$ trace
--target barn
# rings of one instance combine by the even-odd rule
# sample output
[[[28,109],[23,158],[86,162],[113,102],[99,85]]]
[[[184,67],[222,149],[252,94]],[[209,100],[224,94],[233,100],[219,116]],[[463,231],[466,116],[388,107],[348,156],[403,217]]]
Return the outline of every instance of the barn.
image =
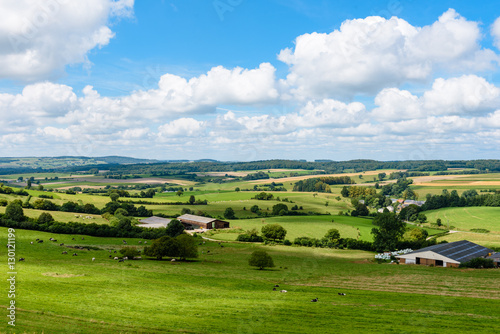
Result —
[[[412,264],[429,265],[445,267],[457,267],[461,264],[475,258],[481,257],[485,257],[493,253],[493,250],[487,248],[465,240],[455,242],[439,244],[427,247],[402,255],[396,256],[402,264]]]
[[[229,228],[229,222],[223,221],[218,219],[188,214],[181,215],[177,218],[187,229],[192,228],[196,228],[211,229],[215,228],[218,229]]]
[[[167,226],[171,221],[171,219],[166,219],[161,217],[153,216],[148,218],[139,220],[140,224],[136,225],[140,227],[151,228],[158,228],[167,227]]]

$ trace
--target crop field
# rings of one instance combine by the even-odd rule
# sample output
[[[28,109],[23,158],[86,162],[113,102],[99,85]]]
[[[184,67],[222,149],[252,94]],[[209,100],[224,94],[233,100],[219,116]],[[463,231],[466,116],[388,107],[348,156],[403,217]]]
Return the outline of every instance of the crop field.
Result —
[[[480,271],[381,264],[372,263],[373,254],[361,251],[333,250],[278,246],[268,247],[243,244],[227,244],[223,249],[216,243],[208,242],[200,246],[200,258],[190,262],[175,262],[144,259],[119,263],[109,258],[109,251],[120,249],[121,239],[84,237],[16,230],[17,255],[27,258],[25,262],[17,263],[18,280],[16,288],[17,321],[16,332],[75,333],[112,333],[123,332],[146,333],[174,332],[221,333],[247,332],[258,333],[286,332],[295,333],[324,333],[339,327],[344,333],[375,332],[394,333],[447,332],[495,333],[500,330],[498,310],[500,306],[500,295],[497,284],[500,277],[499,270]],[[248,266],[247,260],[252,250],[263,247],[273,256],[276,267],[269,270],[257,270]],[[46,240],[53,237],[67,246],[94,246],[99,250],[75,250],[79,256],[61,255],[62,249],[74,250],[48,242],[30,245],[30,241],[40,238]],[[0,228],[0,242],[6,243],[6,228]],[[287,293],[272,291],[273,284],[279,284]],[[138,239],[127,239],[128,243],[138,245]],[[347,296],[339,296],[337,292],[344,292]],[[309,302],[318,297],[319,303]]]

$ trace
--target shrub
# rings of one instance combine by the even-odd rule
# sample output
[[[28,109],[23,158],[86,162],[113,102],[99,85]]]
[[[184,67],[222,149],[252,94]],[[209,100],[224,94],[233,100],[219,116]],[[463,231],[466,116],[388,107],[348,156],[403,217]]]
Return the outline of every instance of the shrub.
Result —
[[[263,242],[263,238],[260,236],[256,235],[244,234],[239,234],[236,240],[238,241],[247,242]]]
[[[261,231],[264,238],[273,240],[274,241],[279,240],[283,240],[288,232],[280,225],[278,224],[270,224],[262,227]]]
[[[120,252],[124,257],[128,257],[129,259],[133,259],[134,257],[139,256],[140,252],[136,247],[124,247],[120,249]]]
[[[478,258],[476,258],[471,260],[464,263],[461,263],[459,267],[462,268],[470,268],[481,269],[485,269],[496,268],[492,259]]]
[[[8,202],[8,201],[4,199],[0,199],[0,206],[7,206]]]

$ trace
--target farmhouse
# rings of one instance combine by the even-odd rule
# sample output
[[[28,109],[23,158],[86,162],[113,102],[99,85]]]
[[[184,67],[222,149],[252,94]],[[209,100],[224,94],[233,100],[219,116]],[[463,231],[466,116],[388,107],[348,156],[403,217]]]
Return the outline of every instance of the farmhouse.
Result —
[[[171,221],[171,219],[166,219],[161,217],[153,216],[148,218],[139,220],[140,224],[136,225],[140,227],[151,228],[158,228],[167,227],[167,226]]]
[[[181,215],[177,218],[187,229],[192,228],[196,228],[211,229],[215,228],[220,229],[225,228],[229,228],[229,222],[224,221],[212,218],[188,214]]]
[[[400,263],[409,264],[431,265],[445,267],[458,267],[462,263],[475,258],[487,256],[494,251],[466,240],[456,242],[440,244],[427,247],[418,250],[407,254],[396,256],[399,259]]]

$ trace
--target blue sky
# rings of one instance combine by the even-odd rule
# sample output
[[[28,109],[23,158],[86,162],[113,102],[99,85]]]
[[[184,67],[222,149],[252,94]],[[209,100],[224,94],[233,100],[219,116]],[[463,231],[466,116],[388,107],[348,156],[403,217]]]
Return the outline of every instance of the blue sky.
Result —
[[[181,1],[90,0],[83,3],[69,0],[31,1],[24,0],[11,4],[0,3],[0,120],[0,156],[115,155],[163,159],[189,159],[250,160],[279,158],[344,160],[362,158],[385,160],[498,158],[500,139],[500,95],[499,80],[500,12],[493,0],[477,6],[469,1],[251,1],[247,0]]]

